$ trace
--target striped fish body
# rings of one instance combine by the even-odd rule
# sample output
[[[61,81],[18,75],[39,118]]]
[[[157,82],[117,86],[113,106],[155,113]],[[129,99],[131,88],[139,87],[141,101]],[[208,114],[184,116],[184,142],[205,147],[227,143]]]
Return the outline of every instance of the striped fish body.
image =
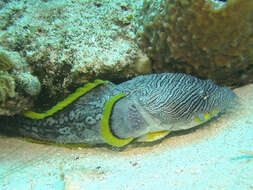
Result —
[[[18,116],[15,120],[15,128],[21,134],[35,139],[63,144],[94,144],[107,143],[116,146],[123,146],[135,139],[141,139],[146,141],[145,135],[149,135],[150,141],[158,139],[166,135],[170,131],[174,131],[194,127],[209,120],[227,107],[236,97],[234,93],[229,89],[225,87],[219,87],[209,80],[203,80],[184,74],[179,74],[165,73],[140,76],[133,79],[117,85],[111,83],[98,86],[94,88],[67,106],[52,115],[43,119],[34,119]],[[114,101],[108,102],[118,95],[124,95]],[[109,105],[112,109],[107,109]]]
[[[220,87],[216,85],[210,80],[203,80],[184,74],[163,73],[165,74],[155,74],[137,77],[134,79],[118,85],[124,93],[129,95],[125,99],[119,101],[115,106],[116,113],[112,113],[112,123],[111,127],[115,134],[121,138],[140,137],[146,134],[167,130],[168,131],[174,131],[192,128],[208,121],[224,110],[236,100],[236,94],[227,87]],[[119,123],[125,123],[123,127],[118,127]]]

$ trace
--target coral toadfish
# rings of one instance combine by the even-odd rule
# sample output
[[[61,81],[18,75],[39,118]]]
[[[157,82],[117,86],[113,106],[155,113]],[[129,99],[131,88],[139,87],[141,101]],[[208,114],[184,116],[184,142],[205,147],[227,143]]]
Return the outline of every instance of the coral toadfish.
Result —
[[[93,83],[89,83],[78,89],[64,100],[56,105],[51,109],[43,113],[38,113],[31,111],[26,111],[23,116],[15,116],[15,126],[10,122],[11,127],[17,131],[21,135],[42,141],[52,142],[59,144],[101,144],[106,143],[114,146],[121,147],[126,145],[132,141],[147,142],[154,141],[163,138],[172,131],[188,129],[199,125],[208,121],[229,106],[236,98],[236,96],[233,91],[226,87],[220,87],[216,85],[210,80],[202,80],[189,75],[177,73],[164,73],[139,76],[130,80],[117,85],[107,81],[97,80]]]

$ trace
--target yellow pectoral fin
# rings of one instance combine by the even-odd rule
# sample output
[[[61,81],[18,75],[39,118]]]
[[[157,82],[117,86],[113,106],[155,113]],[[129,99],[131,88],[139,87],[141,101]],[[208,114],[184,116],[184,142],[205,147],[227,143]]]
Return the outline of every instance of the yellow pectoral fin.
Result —
[[[212,116],[216,116],[220,111],[219,109],[215,109],[211,114]]]
[[[165,130],[167,131],[162,131],[150,133],[146,134],[142,136],[137,139],[137,142],[150,142],[158,140],[162,138],[163,138],[169,134],[169,131]]]
[[[97,80],[93,83],[89,83],[85,85],[84,86],[77,89],[74,93],[70,95],[65,99],[57,104],[49,110],[43,113],[37,113],[32,111],[28,111],[24,112],[24,116],[27,117],[34,119],[42,119],[52,115],[60,110],[61,110],[70,104],[78,98],[88,92],[92,89],[98,86],[99,85],[103,84],[107,84],[109,82],[107,81]]]
[[[119,99],[124,97],[126,95],[122,94],[120,94],[113,97],[109,100],[108,101],[105,106],[103,115],[101,121],[101,134],[104,141],[109,144],[113,146],[121,147],[131,142],[134,138],[120,139],[113,135],[110,129],[110,127],[109,122],[111,113],[113,106]]]
[[[211,118],[211,117],[210,113],[207,112],[204,116],[204,120],[207,121]]]
[[[205,121],[202,121],[199,117],[195,117],[194,120],[196,123],[201,124]]]
[[[201,124],[207,121],[211,118],[212,115],[208,112],[204,114],[200,114],[194,118],[194,121],[199,124]]]

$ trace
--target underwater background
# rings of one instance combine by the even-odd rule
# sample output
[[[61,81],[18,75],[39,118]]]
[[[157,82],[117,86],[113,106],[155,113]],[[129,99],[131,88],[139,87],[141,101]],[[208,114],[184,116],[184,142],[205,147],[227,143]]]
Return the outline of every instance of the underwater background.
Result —
[[[42,111],[47,110],[74,92],[77,88],[97,79],[106,80],[119,84],[140,75],[155,73],[186,73],[202,79],[212,79],[216,84],[232,88],[240,100],[240,105],[200,127],[170,134],[166,138],[153,143],[129,144],[125,149],[116,149],[105,146],[69,148],[52,145],[33,143],[17,137],[0,134],[0,189],[7,190],[59,190],[111,189],[128,190],[141,189],[145,190],[160,189],[232,189],[249,190],[253,189],[253,28],[253,1],[247,0],[0,0],[0,130],[7,126],[3,118],[21,114],[28,110]]]

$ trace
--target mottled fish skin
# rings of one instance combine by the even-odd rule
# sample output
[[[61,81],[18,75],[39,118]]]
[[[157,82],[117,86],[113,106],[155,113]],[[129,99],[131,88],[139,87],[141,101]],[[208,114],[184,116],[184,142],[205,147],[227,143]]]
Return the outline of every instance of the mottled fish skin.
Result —
[[[200,119],[209,113],[208,117],[203,122],[207,121],[217,114],[211,114],[217,111],[223,111],[232,101],[236,99],[236,95],[231,90],[226,87],[220,87],[216,85],[210,80],[203,80],[184,74],[179,74],[165,73],[163,74],[155,74],[139,76],[133,79],[117,85],[111,83],[98,86],[87,93],[63,109],[51,116],[40,120],[26,118],[22,116],[17,116],[16,121],[16,127],[20,134],[36,139],[64,144],[75,143],[95,144],[106,143],[101,136],[101,118],[103,114],[105,104],[109,99],[118,94],[124,94],[127,95],[115,103],[110,118],[110,127],[113,134],[117,137],[122,139],[132,137],[137,138],[149,133],[166,130],[173,131],[195,127],[201,123],[196,122],[196,118]]]
[[[29,137],[33,139],[40,140],[46,142],[53,142],[61,144],[92,144],[103,143],[100,133],[100,125],[101,117],[105,103],[109,97],[103,96],[105,94],[115,85],[111,83],[110,84],[98,86],[87,93],[63,109],[50,116],[43,119],[33,119],[18,115],[14,117],[15,122],[16,122],[14,127],[12,122],[11,127],[16,129],[18,134],[21,134],[22,136]]]

